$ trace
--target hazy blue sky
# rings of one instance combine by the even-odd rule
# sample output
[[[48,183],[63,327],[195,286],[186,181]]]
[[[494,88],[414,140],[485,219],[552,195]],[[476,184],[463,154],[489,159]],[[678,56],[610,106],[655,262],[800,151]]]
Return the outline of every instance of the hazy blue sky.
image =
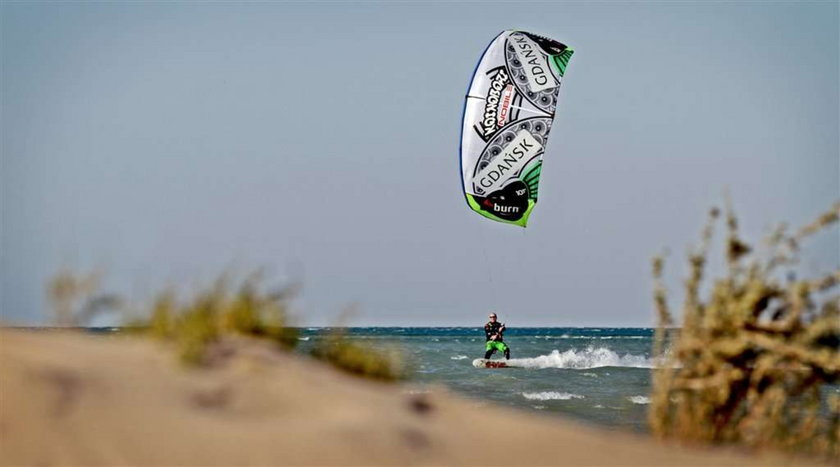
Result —
[[[745,232],[754,239],[778,221],[807,222],[840,197],[838,3],[462,3],[458,4],[306,3],[4,3],[1,8],[2,154],[0,169],[0,303],[4,322],[46,323],[42,289],[47,278],[64,264],[81,271],[98,266],[108,271],[108,287],[139,300],[168,282],[192,287],[228,268],[268,267],[279,280],[289,271],[303,276],[304,288],[299,305],[303,325],[327,325],[346,304],[357,303],[361,312],[353,325],[481,325],[492,308],[511,326],[544,325],[649,326],[652,322],[649,257],[668,246],[672,290],[685,272],[684,249],[697,238],[707,210],[729,186]],[[490,221],[470,211],[461,192],[458,151],[463,96],[481,51],[498,32],[512,27],[548,36],[574,46],[545,160],[538,204],[527,230]],[[837,228],[814,239],[803,267],[808,274],[840,267]]]

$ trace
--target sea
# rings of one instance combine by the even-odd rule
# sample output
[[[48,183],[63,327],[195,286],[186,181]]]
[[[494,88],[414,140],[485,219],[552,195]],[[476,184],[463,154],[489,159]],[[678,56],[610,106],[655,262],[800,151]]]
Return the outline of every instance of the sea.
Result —
[[[378,348],[400,350],[407,365],[410,387],[419,392],[434,386],[443,386],[480,404],[491,403],[530,412],[576,419],[585,423],[647,433],[646,413],[650,402],[652,363],[653,328],[599,328],[591,327],[569,328],[511,328],[505,331],[505,341],[511,349],[511,360],[515,368],[486,369],[473,367],[473,360],[484,357],[485,343],[483,328],[455,327],[355,327],[346,329],[347,338]],[[330,328],[302,328],[298,352],[306,352],[329,332]],[[498,352],[492,359],[504,359]]]

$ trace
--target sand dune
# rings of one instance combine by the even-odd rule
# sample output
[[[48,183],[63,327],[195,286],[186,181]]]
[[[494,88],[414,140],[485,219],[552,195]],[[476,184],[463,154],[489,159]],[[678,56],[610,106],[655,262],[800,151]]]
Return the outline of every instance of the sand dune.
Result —
[[[0,339],[0,465],[550,465],[729,465],[790,463],[790,459],[775,457],[750,457],[733,451],[703,450],[660,444],[644,437],[600,430],[551,417],[544,417],[464,400],[442,390],[413,395],[411,387],[370,382],[348,376],[307,358],[274,351],[261,343],[245,340],[229,340],[217,348],[211,369],[184,369],[170,350],[158,343],[135,337],[86,335],[72,332],[1,330]]]

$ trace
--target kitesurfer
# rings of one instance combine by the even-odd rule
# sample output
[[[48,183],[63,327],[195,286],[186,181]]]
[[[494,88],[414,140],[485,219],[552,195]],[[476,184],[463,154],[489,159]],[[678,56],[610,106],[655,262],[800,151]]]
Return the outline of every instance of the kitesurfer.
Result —
[[[503,333],[505,330],[505,325],[498,322],[496,313],[490,313],[489,318],[489,322],[485,324],[484,328],[486,339],[486,350],[484,358],[489,359],[498,349],[504,353],[506,359],[510,359],[510,349],[503,341]]]

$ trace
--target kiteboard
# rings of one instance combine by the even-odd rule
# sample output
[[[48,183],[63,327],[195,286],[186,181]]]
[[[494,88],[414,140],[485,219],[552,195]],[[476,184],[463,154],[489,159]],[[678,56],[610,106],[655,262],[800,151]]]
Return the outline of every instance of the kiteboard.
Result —
[[[460,156],[463,192],[470,208],[483,216],[493,220],[525,227],[537,200],[542,161],[558,102],[559,87],[573,50],[563,43],[523,31],[508,30],[501,33],[488,46],[477,65],[467,93],[462,123]]]
[[[478,359],[473,360],[473,366],[477,368],[508,368],[510,367],[506,361],[500,360]]]

